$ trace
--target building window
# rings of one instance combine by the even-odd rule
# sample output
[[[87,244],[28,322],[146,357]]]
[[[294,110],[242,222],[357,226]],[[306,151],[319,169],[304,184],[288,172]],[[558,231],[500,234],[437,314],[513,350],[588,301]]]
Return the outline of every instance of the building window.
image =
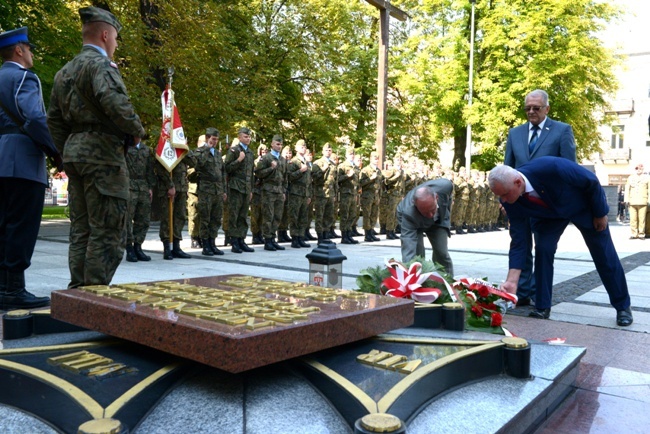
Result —
[[[617,125],[613,126],[612,125],[611,146],[612,149],[622,149],[624,146],[624,125]]]

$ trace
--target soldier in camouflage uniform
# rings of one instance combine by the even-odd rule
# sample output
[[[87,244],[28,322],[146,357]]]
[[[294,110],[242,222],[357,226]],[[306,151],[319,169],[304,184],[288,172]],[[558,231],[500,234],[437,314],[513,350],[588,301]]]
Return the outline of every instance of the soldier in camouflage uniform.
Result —
[[[223,210],[223,203],[228,199],[225,190],[225,175],[222,157],[218,147],[219,139],[219,131],[214,128],[206,128],[206,141],[205,146],[192,151],[186,157],[188,166],[194,168],[198,177],[197,181],[198,203],[197,207],[200,217],[200,236],[203,248],[202,255],[209,256],[225,254],[216,247],[216,240],[222,220]]]
[[[126,162],[129,175],[129,215],[127,221],[126,260],[130,262],[145,261],[151,261],[150,257],[143,252],[141,246],[145,239],[150,223],[152,193],[156,181],[153,169],[153,151],[143,143],[139,143],[135,146],[129,148],[126,157]]]
[[[360,185],[362,189],[360,202],[363,215],[363,225],[365,236],[364,240],[368,242],[380,241],[374,232],[374,227],[378,219],[381,190],[383,183],[383,179],[381,171],[377,166],[378,160],[378,156],[377,152],[372,152],[370,156],[370,164],[362,169],[360,175]]]
[[[389,210],[389,198],[385,175],[392,172],[393,165],[392,160],[386,160],[384,163],[384,168],[382,172],[382,183],[380,197],[379,214],[379,218],[380,230],[379,234],[386,235],[386,221]]]
[[[362,186],[358,185],[357,196],[357,200],[355,206],[355,212],[354,223],[352,227],[352,236],[360,236],[362,235],[358,230],[359,219],[361,215],[361,206],[360,201],[361,191],[361,187]],[[361,154],[355,154],[354,160],[355,170],[358,179],[360,179],[361,171],[363,167],[363,160]]]
[[[117,46],[117,38],[121,25],[111,12],[94,7],[79,9],[82,24],[83,47],[81,52],[55,75],[48,113],[48,123],[56,146],[63,155],[65,171],[69,179],[71,229],[70,233],[69,264],[71,276],[70,288],[88,285],[105,285],[110,283],[123,256],[126,242],[126,223],[129,194],[129,183],[124,152],[125,135],[133,136],[136,142],[146,133],[131,103],[117,66],[111,59]]]
[[[288,202],[289,197],[287,195],[287,200],[284,201],[282,215],[278,228],[278,242],[292,242],[292,238],[288,234],[289,227],[289,223]],[[282,158],[288,163],[293,157],[293,153],[290,146],[283,146],[281,153]]]
[[[321,241],[329,239],[329,230],[334,222],[332,218],[336,191],[336,165],[330,159],[332,152],[332,146],[328,143],[323,146],[323,156],[312,164],[312,182],[314,193],[315,205],[314,203],[315,224],[318,240]]]
[[[255,180],[252,192],[253,192],[250,208],[251,216],[251,230],[253,237],[252,244],[264,244],[264,241],[262,233],[262,218],[261,195],[261,180],[255,176]],[[255,167],[261,159],[267,154],[267,148],[265,144],[260,144],[257,150],[258,157],[254,162]]]
[[[288,185],[287,178],[287,162],[280,154],[282,147],[283,139],[279,134],[272,137],[271,146],[271,150],[259,161],[255,167],[255,176],[261,180],[261,187],[262,195],[261,199],[263,218],[263,222],[264,250],[270,251],[285,250],[285,247],[279,245],[275,240],[275,234],[277,230],[284,211],[284,204],[286,200],[286,193]]]
[[[386,218],[386,227],[387,239],[399,239],[399,236],[395,232],[397,224],[397,216],[396,214],[397,206],[404,196],[405,176],[401,166],[402,161],[400,156],[395,156],[393,160],[393,168],[385,173],[384,177],[388,198],[388,206]]]
[[[232,247],[231,251],[235,253],[254,252],[245,242],[248,229],[247,218],[254,180],[253,173],[254,156],[249,147],[251,139],[251,130],[245,127],[238,129],[238,144],[231,147],[228,151],[225,160],[225,170],[227,174],[229,223],[228,233]]]
[[[304,239],[304,235],[309,229],[308,211],[311,204],[311,170],[305,157],[306,149],[305,141],[301,139],[295,144],[295,155],[288,164],[287,171],[289,185],[288,202],[288,208],[290,227],[292,241],[291,248],[310,247],[310,244],[306,243]]]
[[[356,213],[357,193],[359,180],[354,163],[354,147],[350,146],[346,148],[346,160],[339,164],[337,168],[337,179],[340,197],[339,204],[340,222],[341,236],[343,244],[358,244],[358,242],[352,238],[352,227],[355,223]]]
[[[310,227],[314,217],[314,205],[315,201],[314,196],[314,189],[312,183],[311,171],[312,169],[313,156],[310,150],[306,149],[304,157],[307,164],[309,168],[310,174],[310,201],[308,205],[307,217],[304,235],[304,240],[310,241],[311,240],[316,240],[317,238],[313,237],[310,232]]]
[[[157,179],[158,193],[158,199],[161,206],[161,210],[159,236],[163,246],[163,259],[168,260],[175,258],[179,258],[186,259],[192,257],[181,249],[180,242],[182,239],[182,231],[187,219],[186,209],[188,187],[187,174],[187,165],[184,158],[176,164],[171,173],[161,164],[154,164],[154,170]],[[171,200],[173,209],[172,208],[173,239],[170,246],[170,222],[169,213]]]
[[[198,187],[197,183],[198,179],[198,175],[193,167],[189,167],[188,170],[188,200],[187,204],[188,220],[188,229],[191,239],[191,248],[203,248],[199,232],[200,226],[200,216],[197,208],[198,202]],[[204,134],[199,137],[197,144],[197,149],[204,146],[206,139]]]
[[[468,207],[466,214],[466,221],[468,228],[468,233],[477,233],[477,214],[479,205],[480,191],[477,181],[477,175],[478,171],[476,169],[472,169],[468,177],[469,196]]]
[[[453,227],[455,228],[456,234],[467,234],[463,229],[464,216],[466,212],[469,196],[468,184],[462,173],[464,172],[460,172],[454,175],[454,197],[453,206],[451,212],[451,222]]]
[[[340,235],[335,232],[338,213],[339,207],[339,188],[337,178],[337,169],[339,162],[339,158],[336,153],[332,153],[330,160],[334,166],[333,171],[334,172],[332,185],[333,193],[333,199],[334,201],[330,217],[329,218],[332,223],[331,224],[328,233],[328,238],[333,239],[340,238]]]

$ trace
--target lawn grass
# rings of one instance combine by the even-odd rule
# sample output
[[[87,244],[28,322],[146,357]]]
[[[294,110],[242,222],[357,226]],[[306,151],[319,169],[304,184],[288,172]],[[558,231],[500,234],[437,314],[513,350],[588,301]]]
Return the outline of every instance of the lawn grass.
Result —
[[[66,207],[62,206],[46,206],[43,208],[42,219],[64,219],[69,218],[65,214]]]

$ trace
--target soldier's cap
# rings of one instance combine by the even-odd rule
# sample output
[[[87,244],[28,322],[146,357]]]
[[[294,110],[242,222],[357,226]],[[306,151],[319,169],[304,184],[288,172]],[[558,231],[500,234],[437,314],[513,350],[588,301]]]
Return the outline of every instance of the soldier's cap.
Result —
[[[376,151],[372,151],[374,152],[371,152],[370,157],[373,158],[378,158],[378,153]]]
[[[244,134],[249,135],[251,134],[251,130],[250,129],[246,127],[243,127],[238,130],[238,134]]]
[[[295,148],[297,148],[301,146],[304,146],[305,144],[305,140],[301,139],[297,141],[295,145]]]
[[[263,144],[260,144],[257,151],[258,151],[258,153],[262,151],[267,151],[267,146]]]
[[[103,22],[107,23],[112,26],[116,29],[118,33],[121,31],[122,27],[121,23],[117,19],[112,13],[104,9],[97,7],[87,7],[79,9],[79,14],[83,25],[94,22]]]
[[[355,149],[354,146],[347,146],[346,149],[346,155],[351,155],[355,153]]]
[[[280,135],[274,135],[272,139],[272,141],[279,142],[279,143],[283,143],[283,137]]]
[[[330,143],[326,143],[324,144],[322,149],[324,150],[327,149],[332,149],[332,147]]]
[[[29,45],[32,49],[36,47],[28,41],[28,27],[22,27],[17,29],[11,30],[0,34],[0,49],[12,46],[17,44],[22,43]]]
[[[219,137],[219,132],[216,128],[210,127],[208,128],[207,128],[205,133],[206,137],[209,136],[214,136]]]

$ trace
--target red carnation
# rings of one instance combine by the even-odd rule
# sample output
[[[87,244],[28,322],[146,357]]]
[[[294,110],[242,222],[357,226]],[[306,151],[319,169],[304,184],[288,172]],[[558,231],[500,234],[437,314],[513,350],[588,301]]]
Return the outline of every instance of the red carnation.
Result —
[[[473,305],[471,309],[474,314],[478,317],[480,318],[483,314],[483,309],[479,306],[477,305]]]
[[[479,296],[483,298],[487,298],[490,294],[489,290],[486,286],[482,285],[480,287],[479,285],[478,292]]]
[[[495,312],[491,314],[491,326],[494,327],[501,326],[503,317],[502,318],[502,314]]]

